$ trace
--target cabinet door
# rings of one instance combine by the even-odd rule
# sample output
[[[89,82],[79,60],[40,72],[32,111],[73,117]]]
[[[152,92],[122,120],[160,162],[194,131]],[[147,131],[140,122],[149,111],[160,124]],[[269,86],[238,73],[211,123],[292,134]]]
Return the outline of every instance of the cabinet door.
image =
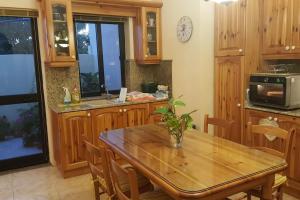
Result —
[[[290,46],[291,24],[291,0],[263,0],[263,54],[282,54],[290,52]]]
[[[137,62],[141,64],[157,64],[160,62],[162,55],[161,32],[161,9],[159,8],[142,7],[139,13],[139,20],[137,25],[136,38],[137,36],[135,53],[137,58]]]
[[[150,103],[149,108],[149,112],[150,114],[149,119],[149,123],[157,123],[161,122],[161,118],[162,118],[160,114],[156,114],[155,111],[160,108],[164,107],[168,107],[168,103],[169,102],[166,101],[162,102]]]
[[[215,69],[215,117],[227,120],[234,120],[235,122],[233,130],[231,133],[225,133],[224,130],[217,127],[215,129],[215,135],[224,136],[228,139],[240,143],[241,141],[241,110],[242,94],[243,94],[241,78],[241,72],[243,68],[244,62],[244,58],[238,56],[236,57],[222,57],[216,58]]]
[[[98,145],[100,145],[101,141],[100,143],[99,137],[100,133],[105,131],[112,130],[120,128],[122,128],[123,124],[123,119],[121,107],[110,107],[112,108],[108,108],[93,110],[92,113],[92,120],[93,140],[93,144]]]
[[[300,53],[300,1],[298,0],[292,0],[292,6],[291,4],[292,10],[292,26],[291,43],[291,53]]]
[[[49,54],[47,62],[51,67],[51,63],[60,62],[76,62],[74,37],[73,18],[72,11],[71,0],[45,0],[46,5],[47,19],[48,41],[48,45],[50,56]]]
[[[245,14],[246,0],[243,0],[229,4],[217,4],[215,10],[215,41],[216,56],[227,56],[244,55],[245,28]]]
[[[85,150],[83,144],[84,137],[90,141],[92,140],[91,133],[91,123],[90,114],[84,110],[80,112],[76,112],[64,113],[62,116],[62,146],[61,144],[63,154],[62,158],[63,162],[63,166],[65,170],[71,170],[76,169],[87,166],[87,161],[85,161]]]
[[[130,127],[143,125],[148,123],[149,113],[149,105],[147,104],[138,104],[140,105],[136,105],[126,106],[122,107],[123,111],[123,127]]]

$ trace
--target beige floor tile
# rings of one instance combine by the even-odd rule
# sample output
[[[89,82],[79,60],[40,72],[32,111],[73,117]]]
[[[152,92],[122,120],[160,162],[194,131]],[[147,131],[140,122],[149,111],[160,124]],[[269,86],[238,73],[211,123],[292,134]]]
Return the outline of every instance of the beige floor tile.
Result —
[[[3,191],[1,192],[0,193],[0,199],[3,200],[13,200],[13,192],[11,191]]]
[[[13,186],[12,185],[12,174],[8,174],[4,175],[0,175],[0,192],[3,192],[12,191]]]

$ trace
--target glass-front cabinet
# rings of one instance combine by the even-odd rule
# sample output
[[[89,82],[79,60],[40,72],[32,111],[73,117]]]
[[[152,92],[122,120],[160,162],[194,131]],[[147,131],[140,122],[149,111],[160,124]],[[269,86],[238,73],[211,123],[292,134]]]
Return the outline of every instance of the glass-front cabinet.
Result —
[[[140,10],[140,15],[137,21],[136,32],[137,30],[137,39],[136,46],[137,44],[136,58],[137,62],[141,64],[158,64],[161,60],[161,22],[160,18],[161,14],[161,9],[159,8],[142,7]]]
[[[47,41],[46,46],[47,48],[46,65],[52,67],[69,67],[77,65],[75,50],[72,13],[71,0],[43,0],[44,4],[45,13],[46,13],[44,18],[46,26],[45,26],[47,34]]]

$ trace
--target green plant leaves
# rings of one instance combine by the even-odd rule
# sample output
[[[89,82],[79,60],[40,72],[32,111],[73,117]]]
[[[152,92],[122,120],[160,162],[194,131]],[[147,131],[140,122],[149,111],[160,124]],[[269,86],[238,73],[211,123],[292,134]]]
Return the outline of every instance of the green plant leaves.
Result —
[[[193,120],[191,116],[191,114],[197,111],[198,110],[194,110],[188,113],[183,114],[179,116],[176,115],[176,108],[186,106],[186,105],[182,100],[171,98],[169,101],[169,107],[165,107],[157,109],[154,113],[161,114],[162,118],[164,122],[165,122],[170,134],[175,137],[178,138],[182,137],[183,133],[186,129],[188,129],[192,128],[192,124]]]

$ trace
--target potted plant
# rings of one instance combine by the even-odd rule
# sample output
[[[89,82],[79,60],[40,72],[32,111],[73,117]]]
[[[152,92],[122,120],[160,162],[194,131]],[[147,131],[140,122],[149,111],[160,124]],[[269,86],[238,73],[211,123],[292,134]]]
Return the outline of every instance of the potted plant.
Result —
[[[158,108],[155,112],[162,115],[162,120],[167,128],[169,133],[174,141],[174,142],[173,146],[176,148],[180,148],[182,145],[183,137],[185,129],[186,130],[192,128],[192,124],[193,120],[191,116],[191,114],[197,111],[198,110],[194,110],[188,113],[185,113],[180,115],[176,115],[176,109],[179,107],[184,107],[185,103],[179,99],[180,97],[177,99],[170,99],[168,103],[168,107]]]

